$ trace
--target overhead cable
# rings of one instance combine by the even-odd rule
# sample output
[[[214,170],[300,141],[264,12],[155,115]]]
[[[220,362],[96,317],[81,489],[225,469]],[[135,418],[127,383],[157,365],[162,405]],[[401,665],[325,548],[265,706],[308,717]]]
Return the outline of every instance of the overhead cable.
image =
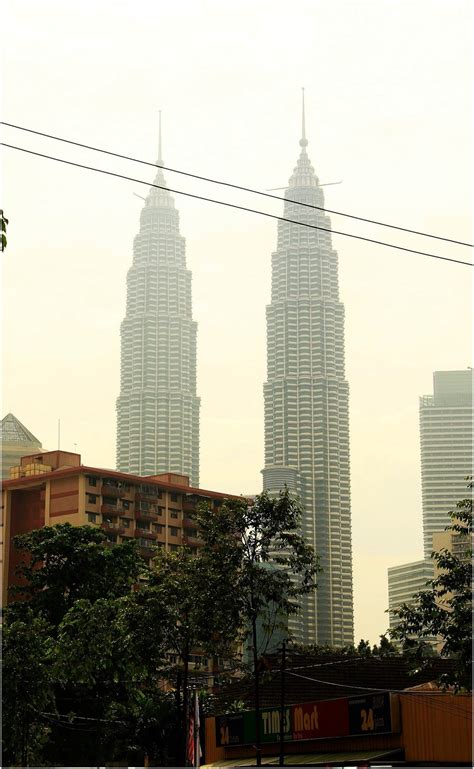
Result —
[[[187,197],[255,214],[276,220],[316,230],[324,231],[405,252],[473,267],[474,264],[461,260],[425,252],[350,233],[340,231],[272,214],[255,209],[171,188],[114,172],[94,167],[20,147],[0,141],[0,145],[14,150],[75,167],[109,176],[160,189]]]
[[[206,182],[285,202],[289,202],[300,206],[340,216],[421,236],[469,247],[473,247],[473,244],[454,239],[380,221],[300,201],[296,201],[252,188],[204,176],[167,166],[160,163],[155,163],[79,142],[4,121],[0,121],[1,124],[14,129],[26,132],[64,143],[129,161],[157,168]]]

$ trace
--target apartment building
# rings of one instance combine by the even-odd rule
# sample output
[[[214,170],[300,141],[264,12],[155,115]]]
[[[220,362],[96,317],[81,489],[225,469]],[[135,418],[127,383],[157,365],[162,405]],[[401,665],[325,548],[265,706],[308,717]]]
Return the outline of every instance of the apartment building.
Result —
[[[19,465],[11,468],[10,479],[4,482],[2,493],[2,521],[3,543],[2,547],[3,605],[7,603],[8,587],[15,583],[15,570],[20,558],[12,542],[15,536],[43,527],[67,522],[78,526],[87,524],[100,527],[111,544],[124,542],[130,539],[137,540],[139,551],[148,563],[157,546],[172,550],[186,544],[195,552],[201,543],[193,515],[199,502],[206,502],[216,509],[231,495],[192,487],[187,476],[169,472],[145,477],[82,465],[80,454],[59,450],[23,456]]]

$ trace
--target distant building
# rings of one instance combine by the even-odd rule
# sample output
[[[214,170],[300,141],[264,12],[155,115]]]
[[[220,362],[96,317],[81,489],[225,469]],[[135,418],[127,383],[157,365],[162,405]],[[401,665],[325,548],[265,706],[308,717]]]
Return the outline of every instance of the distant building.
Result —
[[[466,477],[472,474],[473,448],[473,371],[469,369],[456,371],[436,371],[433,376],[433,395],[425,395],[420,398],[420,428],[424,553],[426,558],[431,557],[433,536],[437,532],[441,532],[450,523],[449,512],[455,508],[458,501],[468,496]]]
[[[463,540],[443,530],[452,522],[448,512],[456,509],[456,503],[470,494],[465,477],[472,473],[473,410],[472,401],[473,371],[468,369],[457,371],[443,371],[433,372],[433,395],[425,395],[420,397],[420,431],[423,516],[424,560],[388,568],[388,583],[389,611],[403,603],[413,603],[413,595],[424,588],[427,580],[435,576],[435,564],[430,554],[442,548],[455,551],[463,545]],[[390,628],[394,627],[398,620],[390,613]],[[426,639],[435,643],[437,639]]]
[[[388,597],[389,619],[390,629],[394,629],[399,623],[398,618],[391,611],[405,603],[409,604],[413,604],[413,596],[420,591],[427,589],[427,581],[433,579],[434,573],[434,565],[430,558],[422,560],[388,568]]]
[[[9,413],[2,420],[0,426],[0,437],[2,448],[2,480],[10,478],[10,467],[18,465],[21,457],[29,453],[41,451],[42,447],[41,443],[13,414]]]
[[[272,278],[271,301],[267,308],[267,380],[264,386],[265,464],[263,471],[263,488],[276,495],[286,484],[291,492],[299,496],[303,507],[302,534],[318,555],[323,570],[318,577],[318,589],[302,600],[302,614],[289,618],[289,627],[294,639],[300,643],[342,645],[353,643],[353,607],[349,436],[349,387],[345,375],[344,330],[344,307],[339,296],[338,273],[338,256],[332,245],[330,220],[324,209],[324,193],[307,153],[303,103],[303,121],[300,155],[285,193],[284,217],[296,223],[279,222],[277,247],[272,256]]]
[[[81,465],[81,455],[65,451],[54,451],[24,457],[12,473],[12,479],[4,482],[2,494],[3,548],[3,602],[7,601],[8,586],[15,583],[15,568],[18,563],[18,555],[12,542],[14,536],[47,526],[68,522],[78,526],[88,524],[101,528],[111,544],[136,539],[140,551],[145,560],[150,560],[156,546],[174,550],[185,544],[196,550],[201,543],[193,516],[198,502],[205,501],[217,509],[229,495],[192,487],[187,476],[174,473],[166,473],[144,477]]]
[[[192,319],[191,272],[186,266],[185,241],[179,230],[179,214],[167,189],[162,170],[158,168],[154,182],[157,186],[150,189],[140,216],[140,232],[135,236],[133,262],[128,272],[126,312],[121,328],[121,369],[120,394],[117,400],[117,469],[122,472],[146,475],[170,471],[187,475],[195,487],[199,484],[199,422],[200,400],[196,394],[196,347],[197,325]],[[161,129],[157,165],[162,166]]]

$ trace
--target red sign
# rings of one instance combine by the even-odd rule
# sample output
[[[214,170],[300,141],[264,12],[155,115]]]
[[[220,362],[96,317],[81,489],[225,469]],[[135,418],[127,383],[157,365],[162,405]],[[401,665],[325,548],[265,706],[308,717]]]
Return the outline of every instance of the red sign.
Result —
[[[293,740],[299,740],[344,736],[349,734],[349,725],[347,703],[346,699],[331,700],[307,703],[292,706]]]

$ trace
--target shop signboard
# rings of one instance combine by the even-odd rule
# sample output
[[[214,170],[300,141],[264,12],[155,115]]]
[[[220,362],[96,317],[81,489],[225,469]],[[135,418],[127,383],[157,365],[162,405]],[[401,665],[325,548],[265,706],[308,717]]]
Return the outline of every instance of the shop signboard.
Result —
[[[389,692],[349,698],[312,702],[287,706],[285,710],[284,729],[284,741],[312,740],[353,735],[366,735],[391,732],[393,730]],[[219,716],[215,718],[216,730],[216,743],[218,747],[254,744],[256,740],[255,711],[247,711],[241,713]],[[262,708],[260,712],[260,735],[262,743],[277,743],[280,738],[280,708]]]
[[[385,693],[364,695],[359,697],[349,698],[348,702],[349,720],[350,735],[359,735],[379,733],[387,733],[392,731],[392,725],[390,701],[390,694],[386,692]]]
[[[335,700],[313,702],[292,706],[293,724],[293,740],[302,740],[335,737],[347,735],[349,733],[347,699],[337,699]]]

